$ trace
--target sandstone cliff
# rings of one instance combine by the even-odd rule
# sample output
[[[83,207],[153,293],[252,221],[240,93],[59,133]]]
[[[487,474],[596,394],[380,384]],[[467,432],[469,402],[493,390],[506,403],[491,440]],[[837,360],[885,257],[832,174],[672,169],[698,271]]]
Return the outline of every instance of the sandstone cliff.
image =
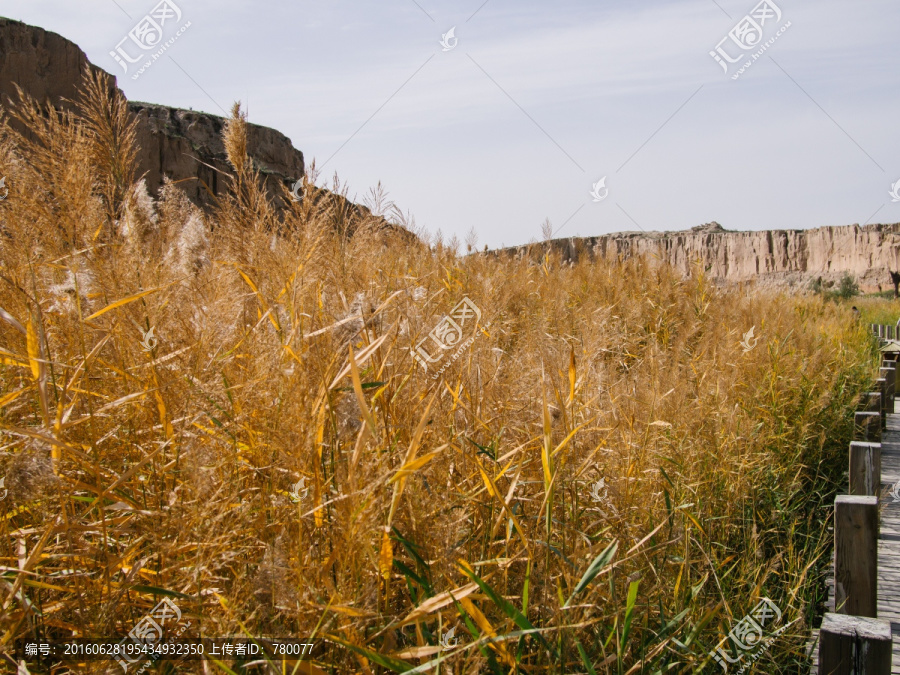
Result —
[[[822,279],[823,283],[837,282],[846,273],[855,277],[864,291],[892,290],[889,271],[900,268],[900,224],[882,225],[822,227],[808,230],[727,231],[715,222],[688,231],[672,232],[627,232],[591,237],[553,240],[550,245],[568,260],[575,260],[582,256],[616,258],[644,255],[669,263],[687,276],[698,261],[710,278],[726,282],[744,282],[754,280],[763,285],[802,287],[817,279]],[[536,255],[543,251],[543,244],[505,249],[507,254]]]
[[[836,282],[846,273],[853,275],[867,292],[891,288],[889,269],[900,269],[900,224],[828,227],[818,229],[734,232],[713,223],[681,232],[627,232],[580,239],[555,240],[551,245],[569,259],[586,256],[625,257],[644,254],[669,263],[687,275],[698,260],[711,278],[727,282],[757,281],[762,284],[801,287],[820,277],[824,283]],[[231,173],[220,135],[226,119],[210,114],[132,101],[129,106],[138,119],[139,175],[144,175],[152,195],[167,177],[176,182],[196,205],[205,206],[227,189],[223,177]],[[0,17],[0,105],[8,106],[16,102],[15,84],[40,102],[50,101],[56,107],[67,108],[76,97],[85,67],[106,76],[110,88],[116,88],[116,78],[91,64],[78,46],[55,33]],[[304,158],[287,137],[273,129],[250,124],[248,154],[266,180],[270,197],[281,200],[282,186],[289,186],[304,173]],[[346,224],[370,216],[368,209],[320,188],[313,195],[316,205],[335,211]],[[505,250],[506,254],[539,255],[544,249],[543,244]],[[410,239],[413,235],[383,223]]]
[[[226,119],[215,115],[132,101],[129,106],[137,118],[138,176],[145,176],[150,193],[155,195],[165,176],[177,182],[195,204],[206,206],[225,190],[222,174],[230,173],[220,133]],[[16,85],[41,103],[48,101],[57,108],[71,108],[69,101],[76,100],[85,68],[89,68],[106,78],[111,89],[116,87],[116,79],[89,62],[85,54],[77,45],[57,34],[13,20],[0,17],[0,106],[9,107],[17,103]],[[270,196],[282,195],[280,186],[291,184],[304,174],[304,158],[287,137],[275,130],[250,123],[248,130],[248,154],[266,179]]]

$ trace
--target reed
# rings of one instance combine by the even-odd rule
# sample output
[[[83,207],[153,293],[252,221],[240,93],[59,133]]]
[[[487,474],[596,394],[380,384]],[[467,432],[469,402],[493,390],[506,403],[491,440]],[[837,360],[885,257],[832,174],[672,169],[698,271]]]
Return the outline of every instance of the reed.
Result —
[[[719,668],[707,655],[762,596],[772,598],[792,624],[754,665],[755,672],[801,672],[810,625],[821,609],[830,513],[860,392],[870,389],[875,358],[871,338],[846,307],[817,298],[713,286],[698,268],[688,280],[647,259],[566,263],[550,252],[538,260],[460,254],[458,242],[417,242],[382,228],[377,217],[354,218],[309,182],[309,199],[277,208],[246,155],[246,124],[237,105],[224,136],[236,172],[231,192],[209,215],[199,211],[170,183],[153,199],[135,174],[133,125],[117,98],[89,80],[78,113],[58,114],[25,99],[2,124],[0,159],[11,192],[0,206],[0,466],[9,495],[0,503],[0,641],[8,654],[15,638],[123,635],[163,597],[171,598],[205,635],[315,636],[327,642],[315,659],[282,672],[567,673],[672,673]],[[463,328],[475,341],[435,379],[413,357],[414,347],[466,296],[482,314]],[[206,662],[168,666],[170,672],[230,672]],[[101,672],[104,663],[86,663],[79,672]],[[741,344],[751,326],[756,342]]]

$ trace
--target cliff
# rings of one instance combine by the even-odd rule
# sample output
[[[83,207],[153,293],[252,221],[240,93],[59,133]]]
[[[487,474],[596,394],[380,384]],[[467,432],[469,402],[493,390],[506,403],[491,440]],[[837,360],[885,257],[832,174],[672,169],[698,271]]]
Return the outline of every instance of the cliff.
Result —
[[[872,292],[892,289],[889,271],[900,269],[900,224],[882,225],[823,227],[807,230],[728,231],[715,222],[688,231],[672,232],[627,232],[584,238],[561,239],[550,242],[552,249],[561,253],[566,260],[575,260],[583,256],[593,257],[622,258],[641,255],[669,263],[686,276],[691,273],[693,265],[699,263],[710,278],[724,282],[744,282],[755,280],[762,285],[802,287],[818,279],[827,285],[838,281],[845,273],[855,277],[864,291]],[[543,253],[544,244],[504,249],[506,255],[538,255]]]
[[[889,270],[900,269],[900,224],[828,227],[809,230],[729,231],[714,223],[681,232],[627,232],[580,239],[561,239],[549,244],[569,259],[585,256],[623,257],[646,255],[669,263],[687,275],[698,260],[711,278],[725,282],[756,281],[765,285],[800,287],[820,278],[826,286],[847,273],[855,276],[864,290],[873,291],[891,288]],[[146,178],[151,194],[155,194],[165,176],[176,182],[196,205],[207,206],[227,189],[226,176],[231,173],[220,134],[226,119],[216,115],[139,102],[128,103],[137,120],[138,175]],[[16,21],[0,18],[0,105],[7,107],[17,102],[16,85],[33,98],[66,109],[76,98],[85,67],[106,77],[109,88],[116,88],[116,78],[91,64],[80,47],[57,34]],[[268,192],[277,204],[282,197],[282,186],[289,186],[304,174],[304,156],[283,133],[251,123],[248,130],[248,154],[267,182]],[[315,205],[344,214],[349,225],[370,215],[368,209],[320,188],[314,192]],[[508,249],[494,254],[542,255],[545,244]],[[413,235],[384,221],[384,227],[399,232],[408,239]]]
[[[139,175],[145,175],[149,192],[155,195],[164,175],[178,183],[192,201],[199,205],[209,204],[213,195],[221,195],[225,188],[223,176],[231,173],[221,135],[226,119],[220,116],[139,102],[130,102],[129,107],[138,119],[137,135]],[[274,129],[248,123],[248,152],[255,166],[265,178],[270,197],[276,198],[281,193],[279,185],[289,186],[304,174],[304,159],[301,151],[295,149],[288,138]]]
[[[144,176],[151,194],[155,194],[165,176],[175,181],[196,205],[206,206],[226,189],[222,174],[231,174],[221,137],[222,128],[226,120],[220,116],[145,103],[129,102],[130,109],[137,118],[138,176]],[[86,67],[106,78],[110,88],[116,88],[116,78],[90,63],[85,54],[77,45],[57,34],[16,21],[0,17],[0,105],[8,109],[19,101],[15,85],[40,103],[48,102],[58,109],[72,109]],[[280,185],[289,186],[304,174],[304,158],[287,137],[272,128],[248,124],[248,154],[266,180],[270,197],[281,195]]]

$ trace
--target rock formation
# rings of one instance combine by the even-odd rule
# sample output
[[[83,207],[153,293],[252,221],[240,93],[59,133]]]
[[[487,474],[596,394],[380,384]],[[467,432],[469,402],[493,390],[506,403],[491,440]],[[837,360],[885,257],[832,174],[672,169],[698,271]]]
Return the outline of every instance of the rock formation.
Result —
[[[231,173],[221,135],[226,119],[215,115],[131,101],[128,106],[138,118],[137,137],[139,167],[138,174],[145,175],[150,193],[155,195],[164,175],[179,184],[193,202],[200,205],[207,204],[224,190],[223,176]],[[304,159],[302,153],[293,147],[290,140],[281,133],[270,128],[248,123],[248,152],[255,166],[266,179],[269,195],[276,198],[281,193],[279,185],[290,185],[304,174]]]
[[[145,176],[150,193],[155,195],[165,176],[176,182],[196,205],[206,206],[225,189],[223,174],[230,174],[231,168],[227,161],[221,135],[225,119],[215,115],[144,103],[129,102],[130,109],[137,116],[138,176]],[[65,109],[72,107],[71,101],[76,100],[85,68],[90,68],[107,79],[110,88],[116,88],[116,78],[90,63],[79,46],[57,34],[13,20],[0,17],[0,106],[9,107],[18,101],[16,85],[40,103],[50,102],[55,107]],[[266,178],[269,194],[274,197],[282,194],[281,185],[290,185],[304,174],[304,158],[287,137],[274,129],[248,123],[248,153],[255,165]]]
[[[810,230],[727,231],[715,222],[681,232],[628,232],[587,238],[555,240],[550,245],[569,259],[585,256],[625,257],[644,254],[670,263],[687,276],[698,261],[712,279],[730,282],[757,280],[762,284],[801,287],[817,280],[826,287],[850,273],[865,291],[881,290],[894,283],[890,271],[900,269],[900,224],[859,226],[823,227]],[[226,119],[210,114],[132,101],[129,105],[138,120],[139,174],[144,176],[153,195],[166,177],[177,182],[195,204],[206,206],[227,188],[223,176],[231,173],[220,134]],[[18,100],[15,84],[37,100],[65,109],[76,98],[85,67],[106,76],[111,89],[116,87],[116,79],[90,63],[81,48],[57,34],[16,21],[0,18],[0,104],[7,106]],[[289,186],[304,174],[304,157],[282,133],[266,127],[249,124],[248,154],[267,182],[269,194],[277,200],[283,195],[282,186]],[[316,204],[345,214],[350,222],[370,215],[368,209],[319,188],[313,196]],[[504,252],[521,255],[542,253],[544,244],[508,249]]]
[[[698,262],[710,278],[726,282],[743,282],[754,280],[763,285],[801,287],[820,279],[825,286],[838,282],[845,273],[855,277],[863,291],[874,292],[889,288],[892,281],[890,271],[900,269],[900,224],[882,225],[822,227],[808,230],[728,231],[715,222],[686,231],[672,232],[627,232],[591,237],[553,240],[550,246],[570,261],[582,256],[616,258],[643,255],[669,263],[687,276]],[[536,255],[544,244],[506,249],[507,254]]]

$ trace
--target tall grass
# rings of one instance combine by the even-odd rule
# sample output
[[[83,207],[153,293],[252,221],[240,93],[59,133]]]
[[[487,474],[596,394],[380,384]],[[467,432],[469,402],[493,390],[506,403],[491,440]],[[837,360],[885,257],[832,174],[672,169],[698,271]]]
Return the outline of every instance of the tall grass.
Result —
[[[845,306],[856,306],[860,313],[860,322],[865,325],[873,324],[888,325],[894,326],[900,318],[900,302],[892,298],[892,292],[876,296],[860,297],[845,301]]]
[[[4,124],[0,156],[11,194],[0,206],[0,427],[7,496],[0,504],[3,649],[21,637],[122,636],[163,597],[171,597],[206,635],[316,636],[327,642],[298,672],[454,672],[589,673],[686,672],[719,667],[706,655],[764,595],[774,600],[792,625],[754,666],[758,673],[801,672],[811,622],[820,608],[830,501],[839,481],[857,395],[871,383],[872,342],[847,309],[818,299],[715,288],[698,272],[686,280],[648,260],[569,264],[548,253],[541,261],[459,254],[455,242],[424,245],[379,229],[375,218],[354,222],[328,198],[270,204],[246,152],[246,125],[237,107],[224,135],[235,174],[232,192],[211,214],[201,213],[170,183],[152,200],[134,174],[133,130],[123,104],[89,81],[80,113],[62,116],[26,100],[13,114],[33,132],[23,139]],[[436,379],[413,360],[412,349],[465,296],[482,311],[476,341]],[[169,672],[224,672],[221,665],[169,665]],[[740,344],[751,326],[759,343]],[[78,672],[100,672],[103,664],[87,663]]]

